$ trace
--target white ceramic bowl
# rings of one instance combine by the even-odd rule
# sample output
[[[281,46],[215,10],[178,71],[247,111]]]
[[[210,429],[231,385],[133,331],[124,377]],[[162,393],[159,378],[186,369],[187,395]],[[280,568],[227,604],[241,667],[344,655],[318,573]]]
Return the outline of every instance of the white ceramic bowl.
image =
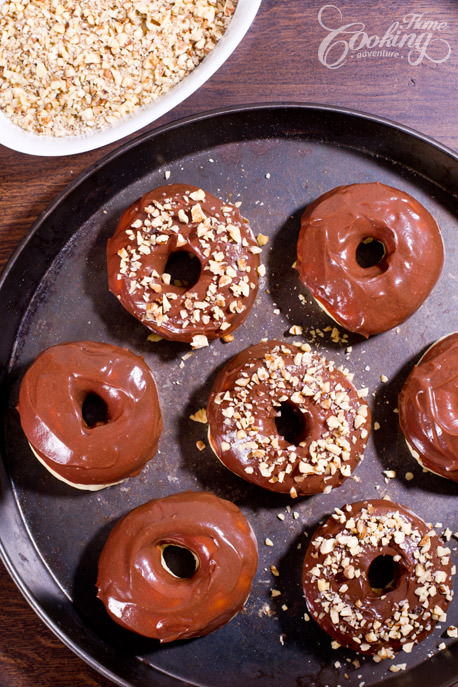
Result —
[[[167,93],[152,103],[144,107],[115,125],[86,135],[55,137],[39,135],[23,130],[0,112],[0,144],[23,153],[45,156],[60,156],[79,153],[98,148],[121,139],[151,123],[172,109],[188,97],[210,78],[229,57],[243,38],[254,19],[262,0],[238,0],[237,8],[226,32],[217,45],[193,71]]]

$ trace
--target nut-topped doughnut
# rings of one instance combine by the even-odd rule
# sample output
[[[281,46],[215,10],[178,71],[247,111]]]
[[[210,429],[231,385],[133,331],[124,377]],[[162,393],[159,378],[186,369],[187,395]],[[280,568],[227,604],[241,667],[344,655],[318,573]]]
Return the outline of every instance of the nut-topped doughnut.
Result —
[[[312,351],[308,344],[286,344],[279,341],[266,341],[246,349],[227,362],[215,380],[207,406],[210,445],[221,462],[233,472],[248,481],[273,491],[289,493],[293,496],[329,491],[343,482],[352,472],[362,457],[370,427],[370,412],[368,406],[359,396],[349,377],[349,373],[336,368],[335,364]]]
[[[27,371],[21,383],[18,406],[22,428],[36,457],[57,478],[80,489],[96,490],[137,474],[155,454],[162,429],[162,419],[155,382],[151,371],[143,360],[129,351],[109,344],[87,341],[78,341],[53,346],[40,353]]]
[[[402,648],[407,653],[432,631],[436,622],[445,620],[447,608],[452,598],[452,576],[455,571],[451,561],[450,550],[429,525],[404,506],[385,500],[374,500],[354,503],[335,510],[331,517],[313,535],[305,555],[302,582],[307,606],[316,622],[338,643],[362,653],[375,655],[375,661],[391,657]]]
[[[399,396],[399,415],[400,425],[411,453],[423,467],[441,476],[458,482],[458,331],[439,340],[427,350],[408,376]]]
[[[205,345],[208,340],[224,336],[241,324],[247,316],[257,294],[259,258],[259,250],[247,220],[241,216],[237,207],[221,201],[200,188],[183,184],[173,184],[154,189],[127,208],[121,217],[116,230],[107,245],[107,256],[109,288],[125,308],[148,328],[169,340],[191,342],[196,348]],[[181,279],[177,282],[167,270],[171,258],[178,255],[197,258],[200,268],[196,283],[184,285]]]
[[[129,630],[166,642],[205,635],[227,623],[242,609],[249,594],[258,559],[256,539],[249,523],[239,509],[230,502],[205,492],[185,492],[152,501],[128,513],[115,527],[109,536],[99,559],[97,584],[99,596],[113,620]],[[193,567],[185,566],[170,568],[167,554],[170,549],[193,556]]]
[[[350,331],[359,333],[366,337],[391,329],[413,314],[430,293],[441,272],[444,256],[440,230],[430,213],[416,200],[407,193],[380,183],[364,183],[338,187],[324,194],[307,207],[301,218],[301,227],[297,247],[297,267],[301,280],[310,291],[320,306],[336,321]]]

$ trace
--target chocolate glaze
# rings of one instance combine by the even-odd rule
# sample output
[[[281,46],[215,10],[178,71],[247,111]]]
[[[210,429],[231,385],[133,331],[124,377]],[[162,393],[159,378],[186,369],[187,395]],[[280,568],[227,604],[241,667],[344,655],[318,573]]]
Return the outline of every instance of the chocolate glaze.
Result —
[[[259,250],[247,220],[242,217],[235,206],[225,203],[206,192],[204,199],[194,200],[192,194],[199,196],[202,190],[190,185],[175,184],[154,189],[132,204],[122,215],[115,232],[107,243],[107,257],[109,289],[127,310],[151,330],[168,339],[189,342],[196,336],[203,335],[210,339],[221,337],[239,326],[247,316],[256,296],[258,280]],[[165,283],[163,277],[170,254],[178,251],[186,251],[197,257],[202,266],[199,281],[191,288]],[[192,208],[196,206],[200,207],[194,217]],[[157,223],[157,227],[144,222]]]
[[[184,492],[152,501],[132,511],[119,521],[111,533],[100,556],[97,581],[98,595],[112,618],[122,626],[135,632],[165,642],[204,635],[222,626],[241,610],[249,594],[258,559],[256,539],[250,525],[239,509],[232,503],[205,492]],[[199,563],[194,574],[191,578],[177,578],[162,564],[162,549],[168,545],[184,547],[193,553]]]
[[[419,642],[431,632],[438,619],[442,620],[452,597],[452,566],[450,552],[429,525],[404,506],[385,500],[374,500],[354,503],[337,510],[313,535],[305,555],[303,571],[303,587],[308,609],[321,627],[340,644],[367,654],[378,654],[381,659],[391,656],[405,645]],[[369,580],[368,573],[371,563],[380,556],[399,557],[393,582],[387,589],[374,589]],[[368,512],[374,514],[376,526],[381,526],[380,540],[372,542],[366,536]],[[346,609],[337,620],[324,605],[330,598],[332,605]],[[348,540],[346,545],[339,543],[339,537],[352,536],[361,550],[351,554],[352,540]],[[401,632],[398,611],[409,624]],[[355,573],[351,578],[349,568],[342,562],[346,555]],[[333,561],[340,556],[341,560],[333,570]],[[323,586],[328,588],[320,591],[318,586],[320,579]],[[430,592],[424,601],[423,588]],[[396,520],[402,527],[393,526]],[[404,527],[410,534],[403,533]],[[320,573],[317,577],[317,565]]]
[[[362,457],[370,427],[370,412],[366,403],[358,397],[356,390],[346,375],[322,357],[312,352],[308,344],[293,345],[275,341],[267,341],[244,350],[227,362],[215,380],[207,406],[210,445],[223,464],[243,479],[273,491],[295,494],[314,494],[338,486],[350,475]],[[305,420],[305,430],[298,445],[293,445],[278,433],[275,420],[280,410],[281,403],[287,401]],[[335,428],[331,428],[333,418],[342,418]],[[325,442],[329,442],[332,447],[324,449]],[[243,379],[249,382],[242,387]]]
[[[418,308],[430,293],[440,274],[443,263],[443,246],[439,228],[429,212],[417,201],[406,193],[379,183],[367,183],[338,187],[326,193],[306,208],[301,220],[301,227],[297,248],[297,267],[301,280],[327,312],[340,324],[349,330],[367,336],[385,331],[404,321]],[[376,264],[366,268],[359,266],[356,257],[358,246],[368,238],[381,242],[385,251],[383,258]]]
[[[56,345],[42,352],[28,369],[21,383],[18,407],[22,427],[32,447],[46,464],[63,478],[77,485],[106,485],[138,473],[147,461],[154,457],[162,427],[162,420],[158,397],[153,375],[143,359],[126,350],[104,343],[81,341]],[[103,399],[107,408],[107,422],[90,427],[84,422],[82,408],[85,398],[92,393]]]
[[[404,385],[399,397],[399,417],[401,428],[408,444],[422,466],[439,475],[458,482],[458,332],[442,338],[431,347],[412,370]]]

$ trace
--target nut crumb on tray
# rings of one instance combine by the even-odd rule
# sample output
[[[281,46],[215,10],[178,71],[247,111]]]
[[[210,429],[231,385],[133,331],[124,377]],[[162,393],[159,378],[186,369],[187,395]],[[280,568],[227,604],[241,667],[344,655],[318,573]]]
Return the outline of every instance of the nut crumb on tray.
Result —
[[[215,46],[223,35],[234,13],[237,0],[145,0],[120,2],[116,0],[91,0],[81,3],[64,0],[8,0],[0,8],[0,110],[21,128],[35,133],[58,137],[84,134],[113,125],[139,108],[156,100],[190,73]]]

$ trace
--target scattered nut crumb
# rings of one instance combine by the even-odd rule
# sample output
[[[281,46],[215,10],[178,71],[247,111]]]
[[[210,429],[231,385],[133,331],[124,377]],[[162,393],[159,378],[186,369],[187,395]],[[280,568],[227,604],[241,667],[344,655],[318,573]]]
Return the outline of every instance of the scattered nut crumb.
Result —
[[[270,617],[274,614],[269,604],[265,603],[258,612],[258,616],[261,617],[266,614],[269,618]]]
[[[400,664],[395,664],[390,666],[389,669],[392,672],[398,672],[406,670],[407,663],[402,663]]]
[[[152,333],[147,336],[147,340],[151,342],[157,342],[163,340],[163,337],[155,333]]]
[[[395,470],[383,470],[384,474],[388,479],[392,479],[396,478],[397,474]]]
[[[269,237],[268,236],[261,233],[259,233],[256,238],[256,239],[258,246],[262,247],[266,245],[269,241]]]
[[[196,446],[199,451],[203,451],[206,447],[206,445],[202,440],[198,440],[197,442],[196,440]]]
[[[191,345],[193,349],[197,349],[205,347],[209,345],[208,338],[204,335],[196,335],[192,338]]]
[[[204,424],[208,423],[206,410],[205,408],[201,408],[193,414],[188,417],[192,420],[192,421]]]

